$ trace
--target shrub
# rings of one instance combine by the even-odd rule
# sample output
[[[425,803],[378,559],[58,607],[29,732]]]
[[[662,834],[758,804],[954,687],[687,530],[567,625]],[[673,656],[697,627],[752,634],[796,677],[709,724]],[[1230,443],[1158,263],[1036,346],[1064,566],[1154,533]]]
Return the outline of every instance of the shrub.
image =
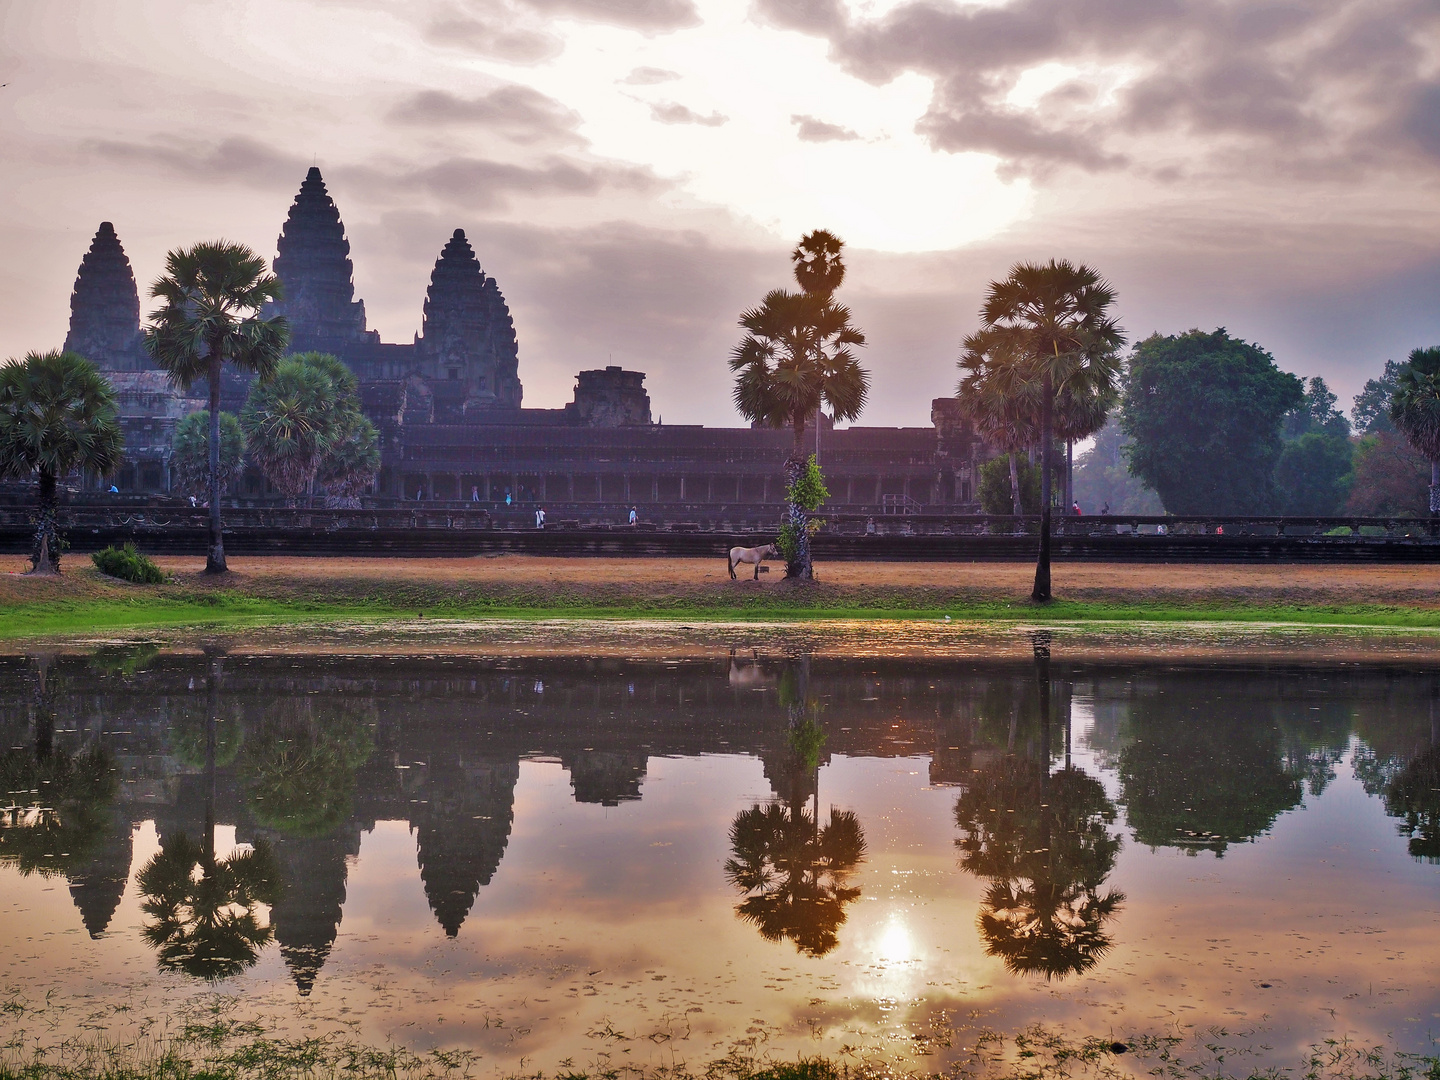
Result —
[[[95,566],[106,575],[139,584],[159,584],[165,580],[164,574],[157,565],[147,557],[137,551],[133,543],[127,542],[121,549],[113,546],[91,555]]]

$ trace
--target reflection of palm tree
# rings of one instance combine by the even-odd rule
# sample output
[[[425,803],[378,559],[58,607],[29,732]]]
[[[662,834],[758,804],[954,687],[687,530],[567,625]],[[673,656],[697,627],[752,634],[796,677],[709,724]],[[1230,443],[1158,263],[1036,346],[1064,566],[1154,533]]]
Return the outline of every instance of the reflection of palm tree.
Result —
[[[271,940],[273,930],[256,919],[256,904],[273,904],[281,891],[273,859],[263,843],[246,852],[238,852],[223,860],[214,859],[212,835],[205,844],[197,844],[182,832],[171,838],[140,872],[137,882],[143,898],[142,911],[153,920],[141,930],[146,941],[157,950],[160,968],[214,981],[237,975],[257,962],[259,950]]]
[[[315,837],[330,833],[348,817],[356,785],[356,771],[373,753],[373,707],[342,700],[323,704],[308,697],[277,700],[267,711],[260,725],[246,740],[243,755],[244,768],[249,780],[250,811],[258,824],[287,834]]]
[[[846,919],[844,907],[859,897],[861,889],[848,885],[849,876],[865,858],[865,839],[855,814],[831,809],[829,823],[822,828],[805,809],[774,803],[767,806],[757,805],[737,815],[729,833],[733,856],[725,865],[726,876],[737,889],[751,894],[736,907],[740,917],[755,924],[766,941],[793,940],[798,950],[812,956],[823,956],[838,945],[837,929]]]
[[[1105,926],[1116,915],[1125,898],[1116,890],[1100,892],[1120,850],[1120,835],[1109,831],[1118,813],[1099,782],[1068,762],[1068,714],[1066,722],[1067,765],[1052,776],[1049,766],[1049,707],[1050,691],[1048,642],[1037,642],[1036,653],[1040,700],[1042,746],[1039,761],[1009,754],[979,773],[955,803],[961,869],[990,880],[977,921],[989,955],[1000,957],[1012,973],[1059,978],[1089,970],[1113,945]]]

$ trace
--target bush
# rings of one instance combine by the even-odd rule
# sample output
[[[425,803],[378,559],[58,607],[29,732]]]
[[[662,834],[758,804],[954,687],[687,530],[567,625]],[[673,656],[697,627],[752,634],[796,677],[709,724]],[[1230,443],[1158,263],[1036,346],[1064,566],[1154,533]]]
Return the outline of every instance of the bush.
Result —
[[[139,584],[158,584],[166,580],[163,571],[147,557],[137,551],[133,543],[127,542],[122,548],[112,546],[91,556],[95,566],[106,575]]]

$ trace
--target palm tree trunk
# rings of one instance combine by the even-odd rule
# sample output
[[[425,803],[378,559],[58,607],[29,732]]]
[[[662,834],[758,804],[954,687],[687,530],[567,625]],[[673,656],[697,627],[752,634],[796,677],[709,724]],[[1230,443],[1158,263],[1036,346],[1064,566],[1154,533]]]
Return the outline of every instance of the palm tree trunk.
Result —
[[[205,772],[205,811],[203,849],[205,868],[211,871],[215,868],[216,786],[216,727],[218,720],[223,657],[212,657],[207,689],[206,751]]]
[[[793,535],[795,544],[793,560],[787,560],[786,577],[799,580],[813,580],[813,567],[811,557],[808,524],[808,515],[798,503],[787,499],[787,520]],[[791,455],[785,466],[785,477],[788,489],[793,489],[799,482],[807,465],[804,453],[805,414],[801,413],[795,419],[793,425],[794,438]]]
[[[38,504],[37,519],[31,559],[32,566],[31,573],[44,575],[59,574],[59,542],[57,524],[57,478],[53,472],[42,468],[38,475]]]
[[[1429,491],[1429,504],[1431,523],[1429,532],[1432,537],[1437,534],[1437,526],[1440,526],[1440,459],[1431,461],[1431,479]]]
[[[1065,515],[1073,513],[1074,500],[1073,479],[1073,439],[1067,439],[1066,446],[1066,478],[1063,502]]]
[[[1051,472],[1051,445],[1053,441],[1053,377],[1047,369],[1043,382],[1041,466],[1041,514],[1040,543],[1032,597],[1035,602],[1048,602],[1051,598],[1050,550],[1052,477]]]
[[[1022,513],[1022,509],[1017,459],[1015,454],[1012,450],[1008,455],[1009,472],[1012,498],[1012,515],[1018,518]]]
[[[208,463],[210,500],[209,529],[209,549],[207,557],[206,574],[226,573],[228,569],[224,550],[221,514],[220,453],[220,389],[222,356],[212,343],[210,360],[209,387],[210,428],[209,432]]]

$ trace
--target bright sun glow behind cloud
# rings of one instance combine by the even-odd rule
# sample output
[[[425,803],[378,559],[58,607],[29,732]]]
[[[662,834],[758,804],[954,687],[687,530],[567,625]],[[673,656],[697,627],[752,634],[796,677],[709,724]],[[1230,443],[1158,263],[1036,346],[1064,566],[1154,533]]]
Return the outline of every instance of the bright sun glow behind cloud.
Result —
[[[975,154],[934,152],[913,130],[931,95],[929,80],[908,75],[878,88],[844,74],[827,60],[822,41],[761,27],[746,19],[743,6],[712,1],[700,4],[704,24],[691,30],[650,37],[621,29],[561,24],[566,43],[562,56],[535,69],[477,62],[476,66],[504,78],[522,81],[578,110],[584,118],[582,132],[598,155],[648,164],[661,174],[677,179],[688,200],[722,206],[787,240],[817,226],[831,228],[856,246],[898,252],[948,249],[992,235],[1028,213],[1032,193],[1024,180],[1005,184],[995,177],[993,159]],[[800,141],[795,116],[809,116],[851,132],[855,137],[823,142]],[[652,107],[676,104],[702,117],[725,117],[724,123],[661,123],[652,117]],[[674,71],[681,77],[645,86],[625,85],[624,78],[638,66]]]

